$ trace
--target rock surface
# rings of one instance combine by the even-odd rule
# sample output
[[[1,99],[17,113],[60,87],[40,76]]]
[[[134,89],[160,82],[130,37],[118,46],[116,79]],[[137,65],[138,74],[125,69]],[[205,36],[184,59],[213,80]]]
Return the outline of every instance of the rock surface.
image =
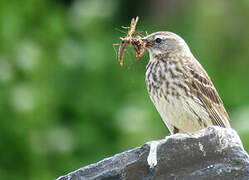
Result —
[[[244,150],[243,146],[239,137],[235,131],[231,129],[227,129],[213,126],[202,130],[193,135],[187,134],[177,134],[168,136],[164,139],[158,141],[159,145],[157,149],[157,164],[153,169],[149,168],[147,162],[150,146],[146,144],[140,147],[135,148],[105,159],[97,163],[86,166],[68,174],[60,177],[56,180],[138,180],[163,180],[180,179],[189,180],[196,179],[200,180],[205,179],[214,179],[245,180],[249,179],[249,156]]]

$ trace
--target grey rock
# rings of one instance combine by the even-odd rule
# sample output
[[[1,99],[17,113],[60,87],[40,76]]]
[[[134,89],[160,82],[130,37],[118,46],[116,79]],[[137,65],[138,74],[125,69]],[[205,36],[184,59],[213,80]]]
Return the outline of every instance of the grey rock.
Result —
[[[162,140],[158,140],[159,144],[157,151],[157,157],[158,163],[152,170],[147,163],[147,157],[149,153],[150,147],[148,144],[118,154],[91,165],[86,166],[68,174],[60,177],[56,180],[138,180],[187,180],[218,179],[245,180],[249,179],[249,156],[245,151],[239,137],[235,131],[231,129],[227,129],[213,126],[199,131],[194,134],[181,134],[181,133],[169,136]]]

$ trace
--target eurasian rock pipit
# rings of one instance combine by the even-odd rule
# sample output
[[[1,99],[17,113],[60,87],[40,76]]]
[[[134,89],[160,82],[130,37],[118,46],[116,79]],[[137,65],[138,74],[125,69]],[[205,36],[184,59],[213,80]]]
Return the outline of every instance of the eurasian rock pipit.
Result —
[[[205,70],[192,54],[188,46],[180,36],[170,32],[156,32],[145,37],[141,40],[145,43],[145,46],[149,52],[150,58],[146,68],[146,84],[151,99],[171,133],[184,132],[192,133],[203,128],[214,125],[225,127],[230,127],[229,118],[222,101],[217,92],[211,80]]]

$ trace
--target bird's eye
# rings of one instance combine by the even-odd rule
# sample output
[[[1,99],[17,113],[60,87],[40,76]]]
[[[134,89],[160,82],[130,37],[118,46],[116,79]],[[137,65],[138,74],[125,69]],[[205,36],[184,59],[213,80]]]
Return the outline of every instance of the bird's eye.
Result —
[[[161,43],[162,39],[160,38],[156,38],[155,42],[156,40],[156,43]]]

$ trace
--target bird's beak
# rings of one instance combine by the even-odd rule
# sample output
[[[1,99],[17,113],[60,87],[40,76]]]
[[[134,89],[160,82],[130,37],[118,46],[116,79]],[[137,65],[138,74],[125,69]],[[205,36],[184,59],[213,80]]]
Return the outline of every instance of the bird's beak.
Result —
[[[148,40],[144,38],[140,39],[145,43],[149,42],[148,41]]]
[[[145,47],[151,46],[151,43],[145,38],[140,39],[145,43]]]

